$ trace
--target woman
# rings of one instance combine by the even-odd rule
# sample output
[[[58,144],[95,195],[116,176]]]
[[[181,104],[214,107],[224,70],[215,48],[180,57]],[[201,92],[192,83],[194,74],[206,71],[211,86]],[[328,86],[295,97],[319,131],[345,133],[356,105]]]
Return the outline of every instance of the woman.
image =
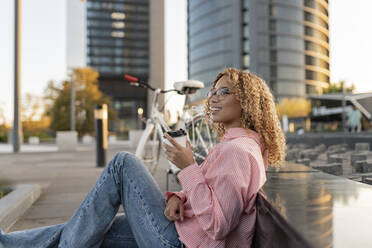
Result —
[[[255,219],[255,196],[266,180],[265,169],[268,164],[280,164],[284,159],[285,141],[277,116],[272,96],[264,81],[255,75],[232,68],[227,68],[217,76],[208,95],[206,106],[207,115],[213,122],[218,131],[220,142],[209,154],[200,166],[195,163],[189,142],[184,148],[170,137],[166,136],[174,146],[163,144],[167,158],[182,170],[178,176],[183,188],[181,192],[167,192],[165,200],[155,182],[143,165],[134,155],[124,152],[118,153],[112,161],[107,165],[94,186],[75,213],[67,223],[6,234],[0,233],[0,247],[72,247],[189,247],[249,247],[253,238]],[[126,215],[116,215],[121,203]]]

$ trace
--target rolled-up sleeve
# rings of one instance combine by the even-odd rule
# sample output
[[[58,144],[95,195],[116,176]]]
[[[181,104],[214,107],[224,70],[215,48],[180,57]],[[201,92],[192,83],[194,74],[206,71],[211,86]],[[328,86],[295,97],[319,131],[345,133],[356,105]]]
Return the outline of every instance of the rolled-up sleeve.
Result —
[[[250,182],[252,160],[250,154],[245,150],[232,144],[222,148],[218,155],[208,166],[208,170],[203,173],[202,168],[195,164],[189,166],[181,171],[178,176],[188,200],[199,223],[202,228],[210,238],[216,240],[225,238],[238,224],[242,213],[244,210],[244,203],[247,196],[248,198],[248,190]]]
[[[166,202],[168,202],[171,197],[175,195],[179,198],[180,198],[183,203],[186,201],[186,195],[185,191],[173,192],[169,191],[167,192],[166,193]]]

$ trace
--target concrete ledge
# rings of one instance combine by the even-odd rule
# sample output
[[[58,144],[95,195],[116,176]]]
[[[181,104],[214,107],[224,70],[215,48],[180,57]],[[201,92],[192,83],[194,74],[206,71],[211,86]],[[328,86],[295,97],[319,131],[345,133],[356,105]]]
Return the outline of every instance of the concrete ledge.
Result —
[[[0,199],[0,228],[6,233],[11,227],[18,219],[19,217],[23,215],[32,204],[40,197],[41,193],[41,186],[37,184],[27,185],[20,184],[12,187],[13,191],[7,194],[7,195]]]
[[[372,148],[372,132],[368,132],[364,131],[365,132],[355,133],[332,132],[316,133],[305,133],[301,135],[296,134],[292,133],[286,133],[286,140],[288,144],[298,144],[303,143],[311,146],[315,146],[320,144],[324,144],[328,147],[332,145],[341,144],[347,144],[348,149],[354,150],[356,143],[369,143]]]
[[[356,182],[342,177],[332,175],[321,172],[313,172],[309,173],[309,167],[298,165],[292,163],[286,162],[280,168],[278,172],[267,173],[267,180],[263,188],[268,200],[275,209],[287,220],[290,225],[314,247],[332,247],[336,248],[351,247],[371,247],[371,230],[369,227],[372,222],[372,215],[370,214],[372,207],[372,186],[367,184],[368,179],[365,178],[365,183]],[[269,229],[274,229],[269,224]],[[358,174],[361,178],[363,174]],[[289,247],[285,242],[285,247]],[[295,247],[304,247],[300,245]]]
[[[75,151],[77,150],[78,142],[78,133],[75,131],[58,131],[57,134],[56,141],[58,149],[58,150],[63,152],[70,151]]]

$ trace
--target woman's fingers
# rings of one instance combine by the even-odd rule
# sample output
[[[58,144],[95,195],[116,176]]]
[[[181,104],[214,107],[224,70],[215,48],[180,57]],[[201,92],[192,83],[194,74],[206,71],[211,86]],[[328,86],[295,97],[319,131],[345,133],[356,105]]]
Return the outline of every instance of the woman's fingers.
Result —
[[[186,148],[190,149],[191,151],[192,149],[192,147],[190,142],[187,138],[186,143]]]
[[[173,207],[170,211],[170,217],[174,220],[178,220],[179,218],[179,217],[176,211],[178,211],[174,208]]]
[[[173,144],[174,147],[178,148],[182,147],[180,144],[167,133],[165,133],[166,138],[168,139],[171,144]]]
[[[176,155],[172,152],[166,151],[165,153],[167,157],[168,160],[173,161],[175,156]]]
[[[174,221],[174,219],[171,213],[171,209],[168,207],[167,206],[164,212],[164,214],[168,220],[173,221]]]
[[[168,220],[173,221],[179,220],[183,221],[183,213],[184,211],[183,204],[179,201],[177,202],[168,203],[165,209],[164,214]]]
[[[179,155],[178,151],[170,150],[165,150],[165,152],[164,152],[166,155],[167,159],[173,163],[175,162],[175,160]]]
[[[163,147],[164,145],[165,150],[169,151],[174,150],[174,147],[167,144],[168,143],[163,142]]]
[[[175,213],[168,212],[170,213],[165,214],[165,216],[166,216],[168,220],[173,221],[175,221],[180,219],[180,216],[174,212]]]
[[[192,151],[191,146],[191,145],[188,141],[186,147],[179,146],[173,147],[167,144],[163,143],[164,151],[166,155],[168,160],[178,167],[178,168],[183,169],[188,166],[194,163],[195,162]]]

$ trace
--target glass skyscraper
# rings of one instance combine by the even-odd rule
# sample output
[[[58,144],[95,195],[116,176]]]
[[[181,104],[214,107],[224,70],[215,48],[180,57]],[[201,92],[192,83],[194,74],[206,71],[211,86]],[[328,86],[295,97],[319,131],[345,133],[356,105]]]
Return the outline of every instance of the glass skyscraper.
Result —
[[[116,110],[119,118],[114,129],[120,131],[124,129],[138,128],[137,111],[139,107],[143,108],[147,113],[147,91],[141,88],[132,87],[127,83],[123,79],[124,74],[129,74],[140,78],[147,81],[149,77],[149,0],[87,0],[87,65],[92,67],[100,73],[99,83],[100,89],[103,93],[113,97],[113,106]]]
[[[329,43],[328,0],[233,0],[229,1],[217,0],[188,0],[188,70],[189,78],[202,80],[209,86],[219,71],[225,67],[232,66],[254,72],[263,78],[271,88],[277,99],[288,97],[303,97],[309,94],[321,94],[329,84]],[[196,95],[193,100],[203,99],[208,88]]]

